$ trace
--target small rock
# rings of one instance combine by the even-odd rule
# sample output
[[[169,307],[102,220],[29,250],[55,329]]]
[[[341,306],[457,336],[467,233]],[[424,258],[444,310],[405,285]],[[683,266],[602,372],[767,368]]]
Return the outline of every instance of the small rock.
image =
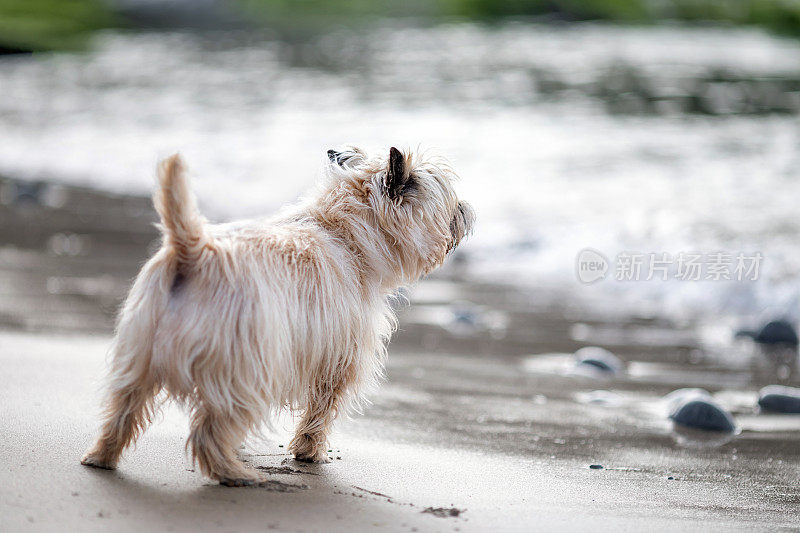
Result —
[[[590,470],[591,469],[599,470],[604,468],[603,465],[597,464],[593,464],[589,465]]]
[[[736,430],[736,425],[732,416],[721,406],[710,398],[694,398],[678,405],[671,413],[669,417],[677,424],[690,428],[712,431],[731,433]]]
[[[462,304],[458,305],[454,305],[452,309],[451,308],[453,322],[463,325],[470,328],[476,328],[479,322],[480,318],[478,310],[474,306]]]
[[[609,351],[599,347],[589,346],[577,350],[574,354],[574,358],[576,367],[590,368],[608,375],[618,375],[624,372],[624,364],[619,358]]]
[[[758,331],[754,337],[756,343],[773,345],[780,344],[794,346],[798,346],[798,336],[795,327],[789,322],[785,320],[775,320],[767,323]]]
[[[796,388],[777,385],[770,385],[760,390],[758,403],[761,410],[775,413],[794,414],[800,414],[800,388]]]
[[[42,197],[47,185],[41,182],[13,182],[12,201],[11,203],[18,204],[24,204],[33,205],[40,204]]]
[[[617,393],[606,390],[595,390],[588,392],[578,392],[575,396],[576,400],[581,403],[601,405],[612,406],[616,406],[620,405],[624,402],[624,398]]]

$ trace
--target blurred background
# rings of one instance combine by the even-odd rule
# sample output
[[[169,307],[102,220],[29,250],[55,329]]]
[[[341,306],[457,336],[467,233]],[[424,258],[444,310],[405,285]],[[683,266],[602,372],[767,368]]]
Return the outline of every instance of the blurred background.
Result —
[[[414,305],[400,308],[401,326],[391,350],[408,354],[389,363],[390,379],[457,402],[448,417],[452,438],[550,456],[566,443],[585,450],[587,433],[617,443],[625,426],[629,445],[640,435],[642,448],[677,446],[665,420],[640,407],[679,387],[703,387],[717,395],[703,397],[737,417],[739,451],[758,461],[778,450],[796,462],[799,423],[758,418],[757,391],[766,384],[798,384],[796,323],[800,293],[800,215],[800,2],[781,0],[446,0],[397,2],[358,0],[0,0],[0,325],[32,332],[79,331],[110,333],[116,309],[139,265],[158,244],[149,198],[157,159],[179,150],[188,161],[202,209],[214,222],[268,214],[306,192],[320,175],[327,149],[349,143],[385,150],[390,145],[433,148],[448,156],[461,176],[458,191],[478,212],[477,230],[440,271],[407,294]],[[762,254],[757,280],[614,280],[614,258],[629,253]],[[405,423],[424,427],[412,394],[379,397],[369,416],[404,416]],[[585,247],[598,251],[612,264],[607,278],[588,285],[576,278],[576,257]],[[523,442],[507,438],[531,427]],[[572,353],[589,345],[605,351]],[[474,400],[494,393],[495,403]]]
[[[445,0],[412,2],[233,0],[0,0],[0,89],[0,173],[13,179],[85,186],[113,193],[149,195],[156,159],[179,149],[191,165],[203,209],[214,221],[263,214],[297,198],[317,179],[326,149],[342,145],[432,147],[449,156],[462,177],[460,194],[474,203],[481,219],[478,232],[461,253],[460,273],[474,280],[556,288],[578,298],[599,299],[642,312],[694,318],[707,313],[756,321],[762,311],[797,316],[799,254],[793,245],[798,232],[800,69],[800,4],[775,0],[514,0]],[[619,252],[760,252],[765,256],[757,283],[605,282],[586,287],[575,282],[575,256],[588,246],[613,259]]]

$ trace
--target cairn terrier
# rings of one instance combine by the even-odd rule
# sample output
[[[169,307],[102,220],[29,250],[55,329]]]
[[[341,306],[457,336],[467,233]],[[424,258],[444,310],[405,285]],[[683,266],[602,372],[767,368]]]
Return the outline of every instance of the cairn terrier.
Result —
[[[124,449],[146,428],[158,406],[157,397],[174,399],[191,412],[191,429],[186,446],[203,474],[226,485],[243,486],[264,481],[256,471],[245,466],[236,453],[246,437],[284,408],[300,417],[289,449],[297,460],[325,464],[328,434],[337,415],[359,406],[366,392],[380,380],[395,317],[387,299],[400,287],[412,283],[437,267],[472,229],[474,214],[469,205],[458,200],[453,188],[454,173],[445,161],[392,148],[384,156],[371,157],[354,146],[342,151],[328,150],[327,176],[314,196],[270,219],[212,226],[200,215],[177,154],[159,166],[160,186],[153,199],[161,220],[163,246],[143,267],[131,289],[118,320],[101,433],[81,462],[86,465],[114,470]]]

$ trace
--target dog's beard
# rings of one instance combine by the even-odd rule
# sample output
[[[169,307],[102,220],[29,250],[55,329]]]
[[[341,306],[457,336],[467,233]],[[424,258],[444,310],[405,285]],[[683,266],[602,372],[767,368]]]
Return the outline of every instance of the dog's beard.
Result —
[[[450,224],[451,239],[448,248],[448,253],[454,251],[461,241],[473,231],[474,219],[474,211],[470,205],[465,202],[459,201]]]

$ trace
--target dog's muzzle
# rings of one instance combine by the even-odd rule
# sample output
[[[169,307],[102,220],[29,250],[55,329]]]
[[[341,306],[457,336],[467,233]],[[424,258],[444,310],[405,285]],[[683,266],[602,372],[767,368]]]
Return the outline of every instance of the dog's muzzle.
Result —
[[[449,243],[448,252],[453,251],[458,245],[463,238],[472,233],[475,218],[474,211],[468,203],[459,201],[450,224],[451,242]]]

